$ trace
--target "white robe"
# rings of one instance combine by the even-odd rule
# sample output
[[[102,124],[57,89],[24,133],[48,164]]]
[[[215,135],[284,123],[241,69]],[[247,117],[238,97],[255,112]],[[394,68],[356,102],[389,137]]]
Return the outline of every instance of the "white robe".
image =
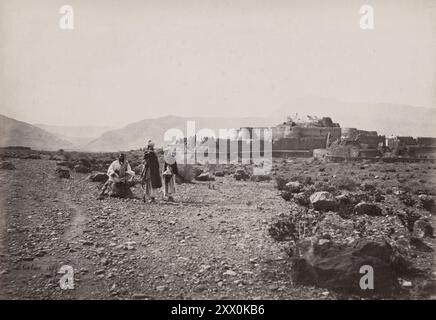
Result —
[[[107,173],[108,177],[109,175],[109,180],[114,181],[114,177],[112,177],[113,174],[117,172],[116,171],[120,172],[121,170],[121,165],[119,161],[120,160],[115,160],[109,167]],[[129,180],[133,178],[135,174],[134,171],[132,171],[129,163],[127,161],[126,165],[127,164],[125,172],[125,176],[120,176],[119,174],[118,178],[122,178],[127,177],[127,180]]]

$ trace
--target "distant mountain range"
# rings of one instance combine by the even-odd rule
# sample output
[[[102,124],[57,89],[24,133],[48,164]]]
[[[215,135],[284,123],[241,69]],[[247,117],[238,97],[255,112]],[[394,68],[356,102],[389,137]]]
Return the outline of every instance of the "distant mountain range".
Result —
[[[72,149],[76,147],[72,143],[33,125],[0,115],[0,147],[11,146],[23,146],[38,150],[57,150],[62,148],[65,149]]]
[[[286,120],[287,116],[294,116],[296,112],[301,115],[328,116],[342,127],[353,127],[366,130],[374,130],[385,135],[393,134],[407,136],[431,136],[436,137],[436,108],[415,107],[406,105],[384,104],[370,104],[348,103],[335,100],[315,97],[307,97],[296,99],[276,110],[266,117],[227,118],[185,117],[166,116],[154,119],[145,119],[118,129],[112,129],[108,127],[74,127],[50,126],[41,124],[33,125],[0,115],[0,146],[27,146],[35,149],[56,150],[60,148],[72,150],[97,151],[108,151],[129,150],[144,147],[148,139],[153,140],[157,146],[162,146],[164,142],[164,134],[169,129],[179,129],[186,135],[187,121],[195,121],[197,131],[203,128],[209,128],[218,134],[218,129],[224,129],[239,128],[245,126],[273,126]]]
[[[78,148],[84,148],[86,145],[106,132],[115,128],[107,126],[59,126],[40,124],[36,124],[34,125],[46,131],[56,135],[61,138],[71,142],[73,144]]]

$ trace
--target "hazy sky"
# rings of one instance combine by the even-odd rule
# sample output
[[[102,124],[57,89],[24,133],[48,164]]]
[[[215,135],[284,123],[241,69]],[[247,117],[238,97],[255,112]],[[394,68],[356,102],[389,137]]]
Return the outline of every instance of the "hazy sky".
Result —
[[[353,102],[384,102],[436,107],[436,0],[343,0],[339,1],[311,0],[289,1],[281,0],[137,0],[37,0],[0,0],[0,113],[26,122],[65,125],[105,125],[118,126],[146,118],[171,114],[183,116],[263,116],[301,96],[313,95]],[[359,7],[365,4],[374,5],[375,30],[362,30],[359,26]],[[66,3],[74,8],[74,30],[59,29],[60,7]]]

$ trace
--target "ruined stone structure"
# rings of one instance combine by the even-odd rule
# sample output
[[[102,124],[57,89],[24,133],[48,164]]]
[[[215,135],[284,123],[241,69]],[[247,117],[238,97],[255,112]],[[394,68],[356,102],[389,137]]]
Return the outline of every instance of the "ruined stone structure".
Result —
[[[419,137],[415,138],[408,136],[393,136],[386,139],[386,143],[390,150],[393,156],[404,156],[416,158],[436,158],[436,138],[430,137]]]
[[[324,153],[319,150],[325,149],[329,150],[325,153],[330,156],[347,157],[356,157],[363,154],[369,156],[375,156],[380,154],[379,148],[384,147],[386,138],[378,135],[376,131],[370,131],[360,130],[356,128],[341,128],[338,123],[334,123],[329,117],[320,118],[307,116],[305,119],[296,116],[272,128],[272,146],[273,156],[278,157],[294,156],[309,157],[313,156],[313,150],[318,150],[316,154]],[[247,141],[251,139],[260,139],[256,134],[266,128],[258,128],[244,127],[239,130],[238,139]]]
[[[290,118],[285,122],[273,128],[272,127],[273,150],[277,152],[282,151],[300,150],[305,151],[320,148],[324,148],[327,146],[328,140],[333,141],[339,139],[341,135],[341,129],[338,124],[332,122],[331,118],[325,118],[319,119],[311,116],[308,122],[296,122]]]
[[[212,139],[216,144],[215,150],[220,154],[226,154],[229,159],[234,157],[241,158],[243,154],[248,154],[252,157],[254,143],[260,141],[259,146],[271,138],[272,146],[271,152],[273,157],[310,157],[332,159],[370,158],[397,156],[402,156],[424,158],[436,158],[436,138],[426,137],[388,137],[378,135],[377,131],[368,131],[349,127],[341,128],[338,123],[334,123],[330,117],[318,118],[309,116],[304,119],[298,117],[290,118],[286,121],[274,127],[243,127],[239,129],[234,129],[225,141]],[[237,140],[237,152],[230,152],[229,145]],[[227,150],[220,150],[220,146],[227,146]],[[262,157],[265,151],[260,151]]]

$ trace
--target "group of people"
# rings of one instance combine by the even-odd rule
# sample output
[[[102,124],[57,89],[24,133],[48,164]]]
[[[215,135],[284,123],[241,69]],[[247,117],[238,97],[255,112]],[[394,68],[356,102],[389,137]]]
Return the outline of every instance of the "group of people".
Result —
[[[154,144],[150,139],[144,152],[142,171],[140,176],[142,188],[144,189],[143,200],[151,203],[155,201],[163,185],[164,196],[164,200],[174,201],[173,195],[176,191],[176,187],[175,178],[178,173],[178,169],[174,154],[169,150],[165,152],[163,170],[161,179],[159,160],[154,148]],[[107,189],[111,190],[116,184],[129,188],[135,184],[134,179],[135,173],[131,168],[124,153],[120,153],[118,157],[109,167],[107,173],[109,178],[100,191],[99,199],[103,199]]]

